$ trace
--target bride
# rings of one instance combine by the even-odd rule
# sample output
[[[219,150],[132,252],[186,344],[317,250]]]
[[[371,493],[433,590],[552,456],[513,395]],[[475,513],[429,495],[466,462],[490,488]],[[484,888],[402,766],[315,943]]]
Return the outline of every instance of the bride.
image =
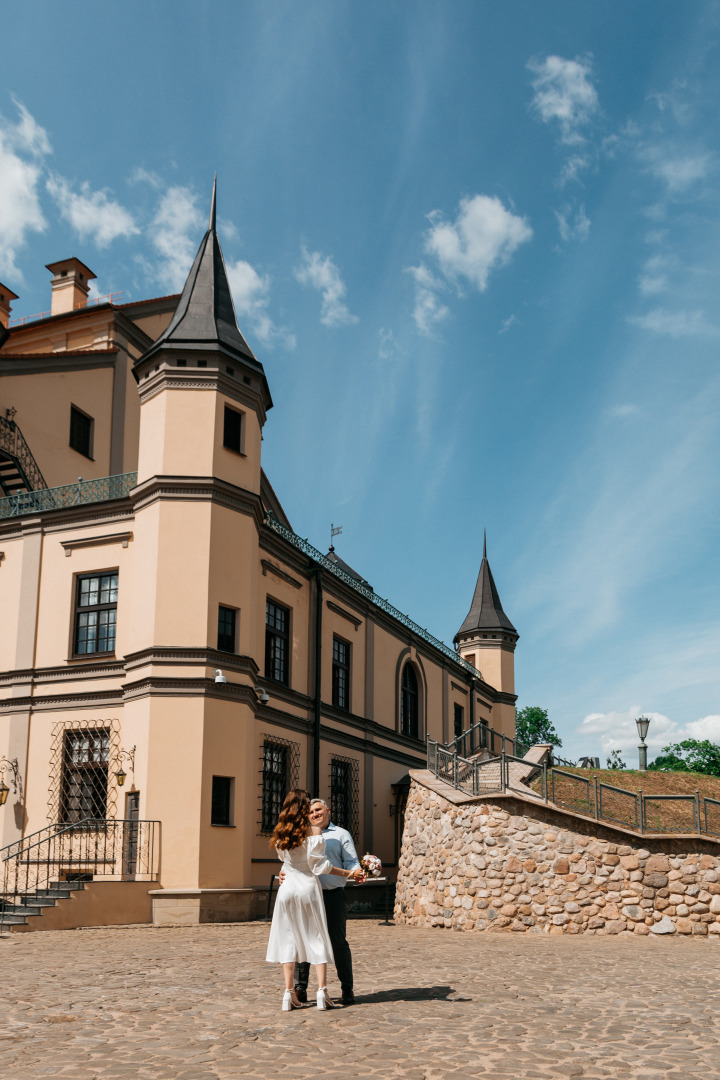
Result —
[[[285,879],[278,891],[265,961],[283,964],[285,988],[282,1003],[282,1011],[302,1007],[293,989],[294,962],[309,962],[315,966],[318,983],[317,1009],[326,1009],[335,1007],[327,994],[326,983],[327,963],[333,960],[319,875],[328,874],[350,878],[359,882],[365,878],[360,868],[350,871],[334,866],[325,856],[325,843],[319,827],[311,825],[309,816],[310,799],[306,790],[294,789],[286,796],[270,845],[276,849],[285,871]]]

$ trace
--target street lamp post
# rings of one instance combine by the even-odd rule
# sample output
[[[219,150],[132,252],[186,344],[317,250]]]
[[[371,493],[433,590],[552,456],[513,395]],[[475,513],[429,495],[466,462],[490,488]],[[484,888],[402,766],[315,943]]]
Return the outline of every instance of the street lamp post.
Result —
[[[638,748],[639,754],[639,771],[647,771],[647,746],[645,742],[650,722],[648,717],[642,716],[636,719],[636,724],[640,740],[640,744]]]

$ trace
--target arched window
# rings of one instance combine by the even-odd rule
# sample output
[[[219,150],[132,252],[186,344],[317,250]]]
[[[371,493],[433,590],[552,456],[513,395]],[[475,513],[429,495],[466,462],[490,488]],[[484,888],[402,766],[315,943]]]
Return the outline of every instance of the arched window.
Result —
[[[412,664],[407,663],[403,669],[401,683],[401,706],[400,711],[401,733],[418,739],[419,731],[419,698],[417,677]]]

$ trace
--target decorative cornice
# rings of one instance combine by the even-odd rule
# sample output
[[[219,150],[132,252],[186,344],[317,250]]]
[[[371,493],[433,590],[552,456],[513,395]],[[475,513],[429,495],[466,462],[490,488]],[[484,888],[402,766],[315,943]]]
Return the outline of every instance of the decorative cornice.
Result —
[[[266,559],[261,559],[261,563],[263,570],[263,576],[267,576],[268,571],[292,586],[297,589],[302,589],[303,583],[299,581]]]
[[[48,683],[59,681],[67,681],[120,677],[124,676],[125,666],[122,660],[114,661],[77,662],[73,661],[63,666],[32,669],[18,669],[0,673],[0,684],[15,684],[23,682]]]
[[[66,541],[61,540],[60,544],[64,548],[66,557],[70,557],[74,548],[79,548],[117,543],[121,543],[123,548],[127,548],[129,541],[133,539],[133,534],[130,530],[125,532],[90,536],[91,537],[77,538]]]
[[[362,623],[362,619],[357,618],[328,599],[326,602],[328,609],[339,615],[343,618],[352,623],[357,631]]]
[[[14,697],[0,701],[0,714],[18,711],[24,711],[37,712],[68,708],[79,708],[118,707],[122,705],[122,693],[118,690],[91,692],[60,695]]]
[[[468,688],[459,684],[454,681],[451,681],[451,688],[461,693],[466,696],[468,695]]]
[[[249,705],[254,708],[257,704],[257,698],[254,687],[239,683],[229,683],[219,684],[210,678],[165,678],[153,676],[124,684],[122,695],[124,702],[146,697],[204,697],[219,698]]]
[[[205,647],[172,647],[155,646],[127,654],[125,658],[125,670],[132,671],[140,667],[152,665],[185,665],[198,663],[206,667],[221,667],[225,670],[256,677],[259,671],[258,665],[251,656],[227,653]]]
[[[256,412],[262,428],[266,419],[265,405],[261,391],[261,381],[256,374],[249,385],[244,381],[241,361],[234,361],[223,354],[208,354],[208,362],[223,366],[198,368],[192,364],[197,355],[193,349],[184,350],[177,348],[167,359],[157,363],[157,370],[151,370],[147,376],[139,374],[154,361],[159,361],[158,355],[153,356],[147,364],[137,363],[135,371],[139,381],[138,389],[141,405],[164,390],[208,390],[217,392]],[[182,367],[170,366],[171,361],[177,357],[190,359],[188,365]],[[229,366],[238,372],[236,376],[230,375],[226,370]]]
[[[59,509],[53,509],[36,514],[7,519],[0,523],[0,537],[6,540],[17,539],[34,532],[42,532],[46,535],[80,525],[95,525],[106,524],[110,527],[120,521],[133,521],[133,506],[128,498],[104,501]]]
[[[153,476],[136,487],[133,492],[133,503],[136,512],[158,501],[171,500],[208,501],[254,518],[259,528],[263,518],[263,510],[260,495],[214,477],[163,476]]]

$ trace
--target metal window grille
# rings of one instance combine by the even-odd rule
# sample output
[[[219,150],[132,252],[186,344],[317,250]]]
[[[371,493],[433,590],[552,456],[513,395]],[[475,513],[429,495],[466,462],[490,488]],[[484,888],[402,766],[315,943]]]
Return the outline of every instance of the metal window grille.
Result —
[[[70,824],[88,818],[103,820],[107,818],[108,771],[110,744],[110,731],[106,728],[98,728],[93,730],[65,731],[64,754],[60,809],[60,822]]]
[[[261,832],[272,833],[277,823],[284,800],[289,790],[297,786],[299,773],[299,745],[286,740],[269,737],[265,737],[262,749],[262,775]]]
[[[344,710],[349,710],[349,685],[350,663],[350,645],[339,638],[333,637],[332,675],[332,703],[334,707]]]
[[[118,574],[116,570],[108,574],[80,576],[77,580],[74,650],[75,655],[82,655],[113,652],[115,648],[117,603],[118,597]]]
[[[355,759],[334,756],[331,760],[330,789],[331,797],[331,819],[333,823],[349,831],[357,842],[359,835],[359,762]]]
[[[75,407],[71,405],[70,432],[69,446],[88,458],[92,458],[92,435],[93,419],[85,414]]]
[[[281,684],[288,685],[289,677],[288,657],[289,653],[289,633],[290,611],[268,599],[266,603],[266,654],[265,673],[266,677]]]
[[[417,677],[411,664],[407,663],[403,670],[401,684],[401,733],[414,738],[418,738],[419,700]]]
[[[236,610],[229,608],[220,605],[218,620],[218,650],[229,652],[236,652]]]

